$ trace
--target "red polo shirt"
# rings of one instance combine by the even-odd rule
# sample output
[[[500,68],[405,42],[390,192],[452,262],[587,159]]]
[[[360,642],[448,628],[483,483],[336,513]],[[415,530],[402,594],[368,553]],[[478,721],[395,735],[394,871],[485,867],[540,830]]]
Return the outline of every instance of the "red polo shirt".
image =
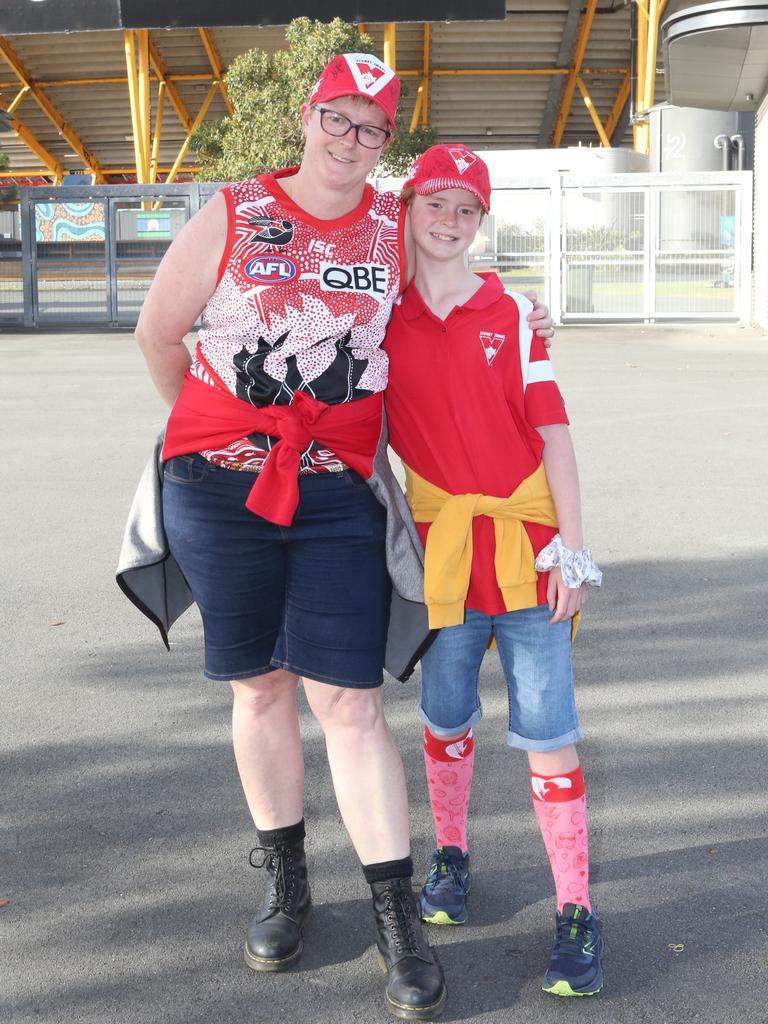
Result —
[[[533,336],[517,303],[495,274],[481,274],[483,285],[463,306],[454,307],[444,321],[431,312],[412,283],[394,309],[384,346],[389,358],[389,382],[385,397],[391,445],[404,462],[425,479],[452,494],[475,493],[506,497],[539,466],[544,443],[534,427],[569,422],[543,341]],[[495,541],[493,519],[480,515],[473,522],[473,563],[466,607],[493,615],[506,611],[495,576],[494,563]],[[536,555],[558,531],[539,524],[524,523]],[[539,573],[538,603],[546,603],[547,573]],[[430,523],[416,524],[425,543]]]

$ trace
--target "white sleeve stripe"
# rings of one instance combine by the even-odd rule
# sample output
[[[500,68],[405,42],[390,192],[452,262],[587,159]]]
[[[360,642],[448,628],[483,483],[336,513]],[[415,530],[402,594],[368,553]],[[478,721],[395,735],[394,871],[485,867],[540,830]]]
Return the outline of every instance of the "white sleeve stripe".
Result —
[[[528,384],[550,381],[555,381],[554,367],[549,360],[538,360],[529,364],[528,371]]]
[[[515,301],[519,314],[519,340],[520,362],[524,392],[530,380],[528,374],[533,333],[527,320],[527,316],[533,307],[532,301],[520,293],[505,290],[507,295]]]

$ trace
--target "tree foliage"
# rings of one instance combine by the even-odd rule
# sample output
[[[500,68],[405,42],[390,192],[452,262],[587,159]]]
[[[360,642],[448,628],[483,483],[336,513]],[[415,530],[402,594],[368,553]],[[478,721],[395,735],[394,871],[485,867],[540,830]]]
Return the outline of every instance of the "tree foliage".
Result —
[[[303,152],[299,107],[307,100],[320,73],[334,54],[348,52],[373,52],[373,41],[368,34],[358,34],[356,27],[337,18],[328,24],[304,18],[295,19],[286,29],[287,48],[273,54],[254,49],[233,60],[226,77],[226,84],[234,109],[233,115],[217,122],[204,122],[191,139],[201,169],[196,178],[206,181],[227,181],[242,180],[273,169],[299,164]],[[434,128],[420,128],[409,134],[404,124],[402,101],[396,119],[398,131],[376,170],[381,174],[404,174],[412,159],[435,142],[437,137]]]
[[[0,187],[0,209],[10,207],[18,201],[18,190],[13,186],[8,187]],[[4,171],[8,170],[10,163],[8,155],[0,148],[0,171]]]

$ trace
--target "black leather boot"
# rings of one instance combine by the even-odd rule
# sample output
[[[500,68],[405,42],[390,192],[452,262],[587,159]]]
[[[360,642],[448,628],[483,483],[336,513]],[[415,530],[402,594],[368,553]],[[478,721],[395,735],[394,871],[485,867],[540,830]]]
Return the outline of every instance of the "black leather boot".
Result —
[[[275,972],[285,970],[298,961],[303,949],[303,929],[311,908],[311,900],[308,882],[303,839],[290,844],[278,843],[274,846],[255,847],[250,853],[250,862],[253,867],[266,869],[268,878],[260,910],[249,925],[245,947],[245,961],[252,970]]]
[[[387,974],[386,1001],[391,1014],[402,1019],[431,1020],[440,1015],[445,1004],[446,992],[442,969],[436,960],[423,934],[410,878],[396,878],[372,883],[373,905],[377,928],[377,942],[380,964]]]

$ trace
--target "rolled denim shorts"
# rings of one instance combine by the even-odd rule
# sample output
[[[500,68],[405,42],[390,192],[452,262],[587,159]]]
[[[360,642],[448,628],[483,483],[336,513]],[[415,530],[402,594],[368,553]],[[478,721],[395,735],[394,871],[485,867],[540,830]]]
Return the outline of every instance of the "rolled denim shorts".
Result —
[[[509,707],[507,741],[510,746],[534,752],[548,752],[570,745],[583,737],[575,706],[571,657],[571,621],[550,625],[551,613],[546,604],[493,616],[466,609],[464,625],[442,628],[421,661],[421,694],[420,719],[436,737],[451,736],[464,731],[483,717],[478,687],[479,670],[493,630],[507,685]]]
[[[205,676],[218,681],[244,679],[281,668],[315,680],[344,687],[371,688],[382,684],[391,588],[385,557],[386,513],[362,477],[351,470],[299,476],[299,506],[290,527],[278,526],[248,511],[244,505],[255,478],[252,473],[218,467],[199,455],[176,457],[165,464],[163,495],[164,523],[170,547],[190,587],[202,617],[205,642]]]

